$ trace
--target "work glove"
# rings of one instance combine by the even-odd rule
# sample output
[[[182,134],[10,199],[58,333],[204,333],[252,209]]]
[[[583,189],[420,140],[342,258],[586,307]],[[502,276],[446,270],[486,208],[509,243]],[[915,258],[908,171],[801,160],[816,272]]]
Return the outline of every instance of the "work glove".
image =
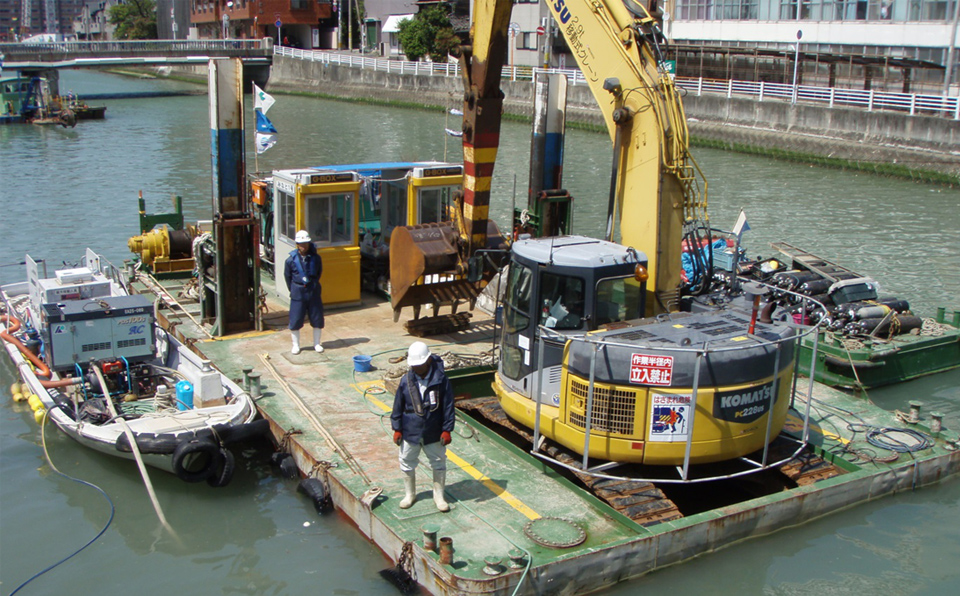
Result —
[[[447,431],[443,431],[441,434],[441,443],[445,446],[450,444],[452,440],[451,434]]]
[[[400,431],[396,431],[395,430],[393,439],[395,444],[398,446],[402,445],[401,444],[402,438],[402,432]]]

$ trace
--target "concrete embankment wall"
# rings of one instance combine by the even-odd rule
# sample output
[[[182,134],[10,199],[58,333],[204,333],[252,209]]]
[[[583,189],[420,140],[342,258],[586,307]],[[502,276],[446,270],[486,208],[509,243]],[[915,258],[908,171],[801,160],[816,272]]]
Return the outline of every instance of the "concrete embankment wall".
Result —
[[[960,185],[960,121],[941,117],[800,104],[794,105],[779,100],[761,101],[685,93],[684,102],[691,133],[696,143],[785,158]],[[402,103],[445,108],[459,106],[462,96],[462,80],[456,77],[390,73],[275,56],[267,89],[318,94],[323,96],[391,103]],[[568,86],[568,122],[601,128],[605,125],[588,86]],[[504,110],[507,115],[529,118],[532,112],[532,84],[528,81],[503,81]]]

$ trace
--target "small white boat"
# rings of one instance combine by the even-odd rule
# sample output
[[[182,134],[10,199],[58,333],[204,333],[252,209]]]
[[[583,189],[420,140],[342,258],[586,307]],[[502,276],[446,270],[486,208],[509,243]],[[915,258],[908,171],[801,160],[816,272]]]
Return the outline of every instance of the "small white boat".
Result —
[[[155,324],[154,305],[146,298],[129,292],[120,270],[88,249],[80,267],[60,270],[50,279],[41,274],[41,264],[26,256],[27,281],[0,286],[0,337],[23,382],[21,394],[29,398],[35,411],[43,409],[57,427],[83,445],[114,456],[135,459],[133,441],[144,463],[174,473],[186,482],[208,482],[212,487],[226,486],[232,477],[235,459],[227,445],[266,432],[269,423],[263,420],[254,421],[257,411],[250,394]]]

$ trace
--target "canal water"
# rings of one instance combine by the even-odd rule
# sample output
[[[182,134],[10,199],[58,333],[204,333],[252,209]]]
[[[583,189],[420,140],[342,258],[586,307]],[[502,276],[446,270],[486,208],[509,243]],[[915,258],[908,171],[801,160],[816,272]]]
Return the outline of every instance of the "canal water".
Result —
[[[109,528],[88,549],[30,583],[20,594],[95,593],[103,595],[154,594],[396,594],[378,575],[389,561],[340,514],[316,515],[311,504],[295,492],[296,482],[281,478],[268,464],[269,451],[251,447],[227,489],[184,484],[167,474],[152,473],[159,500],[177,536],[162,531],[134,466],[78,447],[49,427],[43,435],[25,404],[13,404],[8,389],[16,376],[6,357],[0,360],[0,593],[9,594],[24,581],[92,540],[113,515]],[[109,100],[106,121],[82,122],[74,129],[12,125],[0,128],[0,282],[21,280],[23,254],[46,259],[78,258],[89,245],[119,264],[127,256],[126,241],[137,229],[137,193],[143,190],[150,211],[168,211],[171,195],[183,195],[189,220],[210,217],[210,134],[205,96]],[[929,315],[939,305],[960,309],[960,191],[710,150],[695,152],[707,176],[713,225],[729,229],[743,207],[751,227],[744,237],[750,255],[771,256],[770,241],[785,240],[877,278],[885,293],[908,298],[918,314]],[[885,498],[797,527],[749,541],[610,589],[606,593],[829,595],[958,593],[960,580],[960,484],[956,479],[934,487]],[[443,128],[459,128],[458,119],[440,114],[280,96],[269,114],[279,131],[279,143],[255,162],[249,133],[248,171],[349,162],[459,158],[459,139],[445,136]],[[574,231],[596,236],[603,226],[611,151],[606,135],[573,131],[568,136],[564,182],[576,199]],[[495,177],[492,216],[504,224],[513,196],[521,204],[528,163],[529,125],[505,122]],[[946,425],[960,425],[960,370],[870,392],[869,398],[892,411],[915,398],[946,414]],[[60,89],[82,94],[192,87],[175,81],[129,79],[108,74],[65,72]],[[101,487],[110,500],[88,486],[55,474],[45,458],[44,450],[61,472]]]

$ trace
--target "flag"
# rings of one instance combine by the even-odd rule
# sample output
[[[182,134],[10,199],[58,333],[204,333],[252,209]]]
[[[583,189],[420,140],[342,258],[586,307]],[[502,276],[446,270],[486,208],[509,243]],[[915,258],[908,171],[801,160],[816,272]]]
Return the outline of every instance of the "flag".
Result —
[[[256,153],[261,154],[273,146],[277,141],[277,130],[269,119],[264,115],[260,109],[255,109],[256,121],[256,128],[255,139]]]
[[[255,110],[260,110],[265,114],[275,102],[274,98],[270,95],[266,93],[255,84],[254,85]]]
[[[733,229],[733,232],[736,236],[741,237],[742,233],[751,229],[746,219],[745,212],[741,210],[735,225]]]

